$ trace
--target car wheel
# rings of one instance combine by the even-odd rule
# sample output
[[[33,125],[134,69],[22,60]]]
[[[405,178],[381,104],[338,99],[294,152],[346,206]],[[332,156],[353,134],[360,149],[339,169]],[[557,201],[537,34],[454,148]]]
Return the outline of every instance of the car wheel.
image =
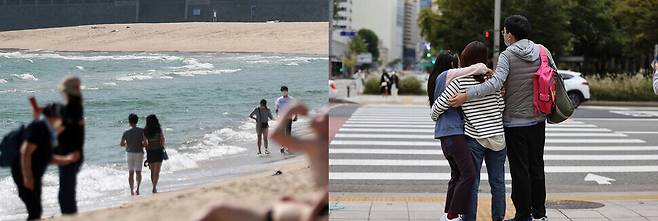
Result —
[[[575,92],[568,92],[568,95],[573,104],[574,108],[578,108],[580,104],[581,104],[583,99],[581,95],[579,93]]]

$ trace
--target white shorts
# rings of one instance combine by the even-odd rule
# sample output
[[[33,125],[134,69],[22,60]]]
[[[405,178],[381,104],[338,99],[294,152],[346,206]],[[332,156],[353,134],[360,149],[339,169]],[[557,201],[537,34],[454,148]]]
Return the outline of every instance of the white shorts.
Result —
[[[126,152],[126,157],[128,165],[128,170],[131,171],[142,171],[142,167],[144,158],[144,153],[136,153]]]

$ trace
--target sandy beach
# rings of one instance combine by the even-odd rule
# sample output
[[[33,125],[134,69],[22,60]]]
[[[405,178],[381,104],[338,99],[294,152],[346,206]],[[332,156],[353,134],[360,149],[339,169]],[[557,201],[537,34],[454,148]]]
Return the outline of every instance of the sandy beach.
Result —
[[[134,52],[158,52],[167,51],[190,52],[240,52],[328,55],[328,22],[278,23],[247,23],[195,22],[193,23],[146,23],[124,24],[106,24],[14,31],[0,32],[0,49],[18,49],[68,51],[111,51]]]
[[[269,206],[282,196],[292,196],[297,197],[302,196],[313,191],[313,187],[309,169],[305,157],[301,156],[290,160],[280,167],[283,174],[273,177],[274,170],[225,180],[219,182],[179,191],[160,193],[153,195],[149,193],[116,207],[83,212],[76,216],[66,217],[56,217],[48,220],[64,220],[68,221],[75,220],[120,220],[124,221],[165,220],[192,220],[199,215],[203,208],[211,202],[226,201],[244,203],[256,206]]]

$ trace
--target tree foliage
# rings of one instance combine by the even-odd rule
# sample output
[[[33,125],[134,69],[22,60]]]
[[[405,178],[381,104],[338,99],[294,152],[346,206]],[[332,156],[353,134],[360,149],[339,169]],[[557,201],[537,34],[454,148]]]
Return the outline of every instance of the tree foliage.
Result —
[[[368,29],[361,29],[355,34],[358,36],[363,39],[367,47],[367,51],[372,54],[373,60],[373,61],[377,61],[379,57],[379,48],[378,41],[379,41],[378,37],[372,30]]]

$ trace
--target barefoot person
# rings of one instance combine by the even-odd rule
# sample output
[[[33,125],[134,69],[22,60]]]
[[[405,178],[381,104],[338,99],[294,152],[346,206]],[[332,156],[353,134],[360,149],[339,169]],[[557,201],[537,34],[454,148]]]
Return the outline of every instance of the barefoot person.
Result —
[[[154,113],[146,117],[146,123],[144,129],[144,133],[147,143],[146,147],[147,153],[147,158],[148,166],[151,172],[152,189],[152,193],[157,193],[157,185],[159,178],[161,166],[162,162],[164,158],[164,148],[165,138],[158,119]]]
[[[202,213],[198,220],[209,221],[322,221],[328,221],[329,217],[328,210],[328,136],[328,115],[326,111],[323,111],[315,117],[311,123],[311,127],[314,132],[312,136],[306,137],[292,137],[287,135],[285,131],[286,125],[279,123],[271,133],[270,137],[275,141],[290,148],[291,151],[298,152],[303,152],[307,154],[318,190],[305,199],[285,197],[280,201],[269,207],[254,207],[253,204],[237,204],[233,202],[223,202],[212,205]],[[302,104],[296,103],[290,105],[289,109],[278,120],[285,121],[297,115],[308,115],[308,108]]]
[[[53,163],[59,165],[65,165],[70,164],[79,160],[80,156],[78,152],[74,152],[66,155],[53,155],[53,148],[58,146],[57,136],[63,129],[63,122],[62,118],[64,106],[60,104],[49,104],[41,110],[35,110],[35,112],[41,112],[44,117],[34,121],[27,126],[24,132],[25,140],[21,146],[19,159],[12,162],[11,170],[12,177],[17,187],[19,197],[25,205],[28,213],[27,220],[33,220],[40,219],[43,211],[41,202],[42,184],[42,178],[47,168],[48,164]]]
[[[467,101],[462,107],[465,125],[464,131],[467,136],[467,142],[474,160],[475,176],[475,181],[471,192],[470,207],[462,220],[471,221],[476,220],[480,173],[483,159],[485,160],[488,174],[488,180],[492,195],[492,216],[491,221],[503,221],[505,214],[505,191],[504,168],[506,152],[503,126],[502,121],[502,112],[504,108],[504,103],[499,91],[478,99]],[[432,105],[432,119],[437,120],[440,115],[450,108],[448,104],[448,99],[460,91],[483,82],[485,78],[485,74],[475,74],[453,80]],[[468,44],[461,53],[460,60],[460,66],[470,66],[479,63],[483,64],[487,62],[487,46],[481,42],[475,41]]]
[[[79,155],[80,159],[76,162],[66,165],[62,165],[58,167],[59,171],[59,190],[58,197],[60,208],[62,214],[74,214],[78,212],[76,197],[77,175],[82,165],[84,157],[83,150],[85,135],[85,125],[81,91],[80,87],[81,85],[79,78],[70,75],[63,80],[59,87],[61,93],[66,101],[65,112],[64,110],[63,121],[64,131],[58,137],[59,145],[55,150],[55,155],[66,155],[72,153]]]
[[[540,51],[545,50],[550,65],[555,68],[555,64],[549,50],[527,39],[531,29],[529,21],[524,16],[514,15],[505,19],[503,32],[502,32],[507,49],[500,54],[495,72],[491,79],[469,88],[450,99],[450,106],[455,107],[461,106],[465,101],[478,99],[499,91],[505,85],[506,92],[504,98],[507,105],[503,113],[503,120],[509,165],[512,179],[512,200],[516,210],[514,220],[518,221],[535,220],[547,220],[545,204],[546,195],[544,161],[543,157],[545,140],[545,127],[546,115],[534,110],[533,95],[533,77],[541,64]]]
[[[130,128],[123,133],[120,143],[120,147],[125,147],[126,153],[126,158],[128,166],[129,174],[128,180],[130,188],[131,195],[140,195],[139,191],[141,183],[142,177],[141,170],[142,172],[142,163],[144,159],[144,147],[146,143],[144,133],[144,129],[137,127],[138,120],[138,116],[132,113],[128,117]],[[134,188],[134,182],[138,183],[137,184],[136,188]]]
[[[291,103],[295,100],[292,96],[289,96],[288,91],[288,87],[283,85],[280,89],[282,96],[278,98],[277,99],[275,103],[275,110],[278,119],[281,119],[281,114],[284,109]],[[292,134],[292,123],[297,120],[297,116],[296,116],[292,118],[287,120],[286,122],[280,122],[287,126],[286,127],[285,129],[286,135],[291,136]],[[285,145],[282,145],[280,151],[282,154],[285,153]]]
[[[263,140],[265,150],[265,154],[270,154],[268,147],[268,130],[269,126],[268,121],[273,118],[269,108],[267,108],[267,102],[264,98],[260,102],[260,106],[255,108],[251,113],[251,114],[248,116],[256,121],[257,142],[258,150],[258,155],[262,154],[261,153],[261,140]]]

